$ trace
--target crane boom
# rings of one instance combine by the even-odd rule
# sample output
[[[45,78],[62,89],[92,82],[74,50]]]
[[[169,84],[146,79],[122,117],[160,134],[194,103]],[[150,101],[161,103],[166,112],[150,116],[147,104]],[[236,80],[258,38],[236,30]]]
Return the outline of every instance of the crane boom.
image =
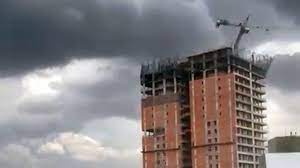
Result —
[[[250,31],[250,29],[264,29],[262,26],[248,26],[249,18],[250,20],[250,14],[243,22],[236,24],[224,19],[219,19],[216,24],[216,27],[219,28],[221,26],[226,26],[237,27],[239,28],[239,32],[237,37],[235,41],[234,42],[233,49],[233,53],[236,55],[238,55],[239,45],[241,40],[243,36],[244,35],[249,33]],[[265,29],[266,30],[264,31],[269,31],[269,29]]]
[[[233,49],[234,53],[234,54],[238,54],[239,44],[241,40],[243,35],[246,34],[248,34],[250,31],[249,27],[246,26],[248,26],[249,18],[251,16],[248,16],[244,22],[240,24],[239,28],[240,27],[239,33],[234,43]]]

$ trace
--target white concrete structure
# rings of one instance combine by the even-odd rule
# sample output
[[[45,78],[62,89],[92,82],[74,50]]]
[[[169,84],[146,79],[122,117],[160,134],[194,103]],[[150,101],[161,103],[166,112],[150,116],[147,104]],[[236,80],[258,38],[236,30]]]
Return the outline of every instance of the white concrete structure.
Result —
[[[300,166],[300,153],[268,153],[270,154],[265,154],[264,158],[261,161],[261,168],[299,168]]]

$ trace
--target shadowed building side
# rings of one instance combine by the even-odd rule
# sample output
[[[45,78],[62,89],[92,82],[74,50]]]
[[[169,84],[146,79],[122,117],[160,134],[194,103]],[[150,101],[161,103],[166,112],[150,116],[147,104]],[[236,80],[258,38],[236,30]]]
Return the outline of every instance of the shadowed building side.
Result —
[[[142,102],[142,129],[144,133],[143,140],[143,168],[174,168],[176,167],[191,168],[191,160],[190,149],[191,145],[190,140],[190,119],[188,103],[188,88],[186,85],[188,79],[184,72],[184,70],[179,68],[176,63],[168,59],[166,63],[158,62],[154,62],[147,66],[143,66],[142,71],[141,81],[143,97]]]

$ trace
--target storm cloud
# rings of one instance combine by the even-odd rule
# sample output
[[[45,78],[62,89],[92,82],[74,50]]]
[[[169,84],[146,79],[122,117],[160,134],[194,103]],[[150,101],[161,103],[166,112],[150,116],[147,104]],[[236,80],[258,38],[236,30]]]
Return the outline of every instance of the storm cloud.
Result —
[[[56,0],[46,1],[28,0],[24,1],[12,0],[4,0],[0,2],[0,32],[1,36],[0,41],[0,73],[7,75],[23,72],[45,67],[64,64],[73,58],[107,57],[108,58],[120,56],[142,60],[149,57],[156,57],[180,55],[187,55],[205,48],[211,47],[219,43],[220,38],[217,31],[214,29],[212,20],[208,16],[207,10],[204,4],[200,1],[173,1],[169,0],[165,1],[143,1],[119,0],[115,1],[93,0],[86,1],[78,0]]]
[[[131,63],[123,59],[90,59],[88,60],[74,60],[70,63],[62,67],[43,69],[33,72],[19,79],[2,80],[3,86],[9,86],[12,82],[16,86],[10,86],[12,90],[8,90],[0,95],[7,103],[0,106],[3,111],[0,132],[1,137],[0,146],[17,141],[21,138],[36,138],[46,136],[53,133],[69,131],[79,131],[83,128],[85,124],[93,120],[115,117],[120,117],[132,120],[139,120],[139,102],[140,98],[139,85],[139,64],[135,63]],[[8,88],[2,87],[3,90]]]
[[[296,54],[290,56],[290,55],[277,55],[271,67],[269,74],[273,74],[268,76],[268,82],[269,84],[278,88],[283,91],[288,92],[293,92],[299,90],[300,83],[300,79],[298,78],[300,71],[300,53],[296,53]]]
[[[270,4],[279,12],[285,15],[286,17],[287,18],[292,19],[296,22],[294,23],[300,24],[300,13],[299,9],[300,3],[298,0],[265,0],[266,2]]]
[[[231,28],[215,29],[215,22],[219,17],[239,22],[251,13],[252,17],[250,24],[272,26],[284,25],[293,26],[299,17],[296,8],[288,9],[288,4],[278,0],[251,1],[245,0],[150,0],[45,0],[1,0],[0,5],[0,98],[2,102],[0,106],[0,165],[13,168],[22,166],[34,168],[67,167],[93,168],[98,167],[126,167],[135,168],[139,167],[140,155],[134,152],[140,151],[140,97],[139,74],[141,62],[155,58],[178,56],[186,56],[225,45],[229,46],[235,38],[237,32]],[[300,45],[296,44],[289,48],[288,44],[300,39],[297,32],[290,33],[254,31],[243,39],[241,47],[255,48],[259,45],[262,51],[281,51],[283,56],[277,56],[268,74],[267,91],[269,123],[271,127],[271,136],[282,135],[285,127],[297,127],[299,117],[297,110],[300,80],[294,77],[300,73],[298,66]],[[81,159],[89,156],[89,161]],[[269,41],[277,45],[268,45]],[[287,56],[287,50],[293,57]],[[299,7],[295,0],[293,5]],[[81,149],[81,145],[89,147]],[[278,54],[269,52],[273,56]],[[291,99],[288,103],[281,103]],[[110,157],[101,157],[106,154]]]

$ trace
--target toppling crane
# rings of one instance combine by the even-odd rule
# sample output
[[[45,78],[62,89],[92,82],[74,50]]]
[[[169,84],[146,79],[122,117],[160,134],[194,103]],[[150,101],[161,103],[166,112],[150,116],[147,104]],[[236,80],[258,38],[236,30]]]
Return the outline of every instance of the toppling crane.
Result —
[[[238,55],[239,45],[240,42],[243,36],[244,35],[249,33],[251,29],[262,29],[267,32],[271,30],[269,28],[265,28],[262,26],[250,26],[248,25],[250,17],[250,14],[243,22],[239,23],[234,23],[229,21],[225,19],[221,19],[217,20],[216,27],[219,28],[221,26],[225,26],[238,27],[240,29],[237,37],[235,41],[234,42],[233,47],[233,51],[235,55]]]
[[[243,22],[239,23],[234,23],[224,19],[219,19],[216,23],[216,27],[218,28],[221,26],[228,26],[235,27],[239,28],[239,32],[237,37],[232,47],[233,49],[233,54],[236,56],[240,56],[239,53],[239,44],[243,36],[244,35],[250,33],[250,31],[254,29],[259,29],[268,32],[270,31],[270,28],[265,27],[261,26],[254,26],[248,25],[250,17],[250,14]],[[254,53],[252,53],[251,57],[249,61],[250,61],[257,66],[263,69],[264,72],[267,72],[274,58],[266,55],[254,55]]]

